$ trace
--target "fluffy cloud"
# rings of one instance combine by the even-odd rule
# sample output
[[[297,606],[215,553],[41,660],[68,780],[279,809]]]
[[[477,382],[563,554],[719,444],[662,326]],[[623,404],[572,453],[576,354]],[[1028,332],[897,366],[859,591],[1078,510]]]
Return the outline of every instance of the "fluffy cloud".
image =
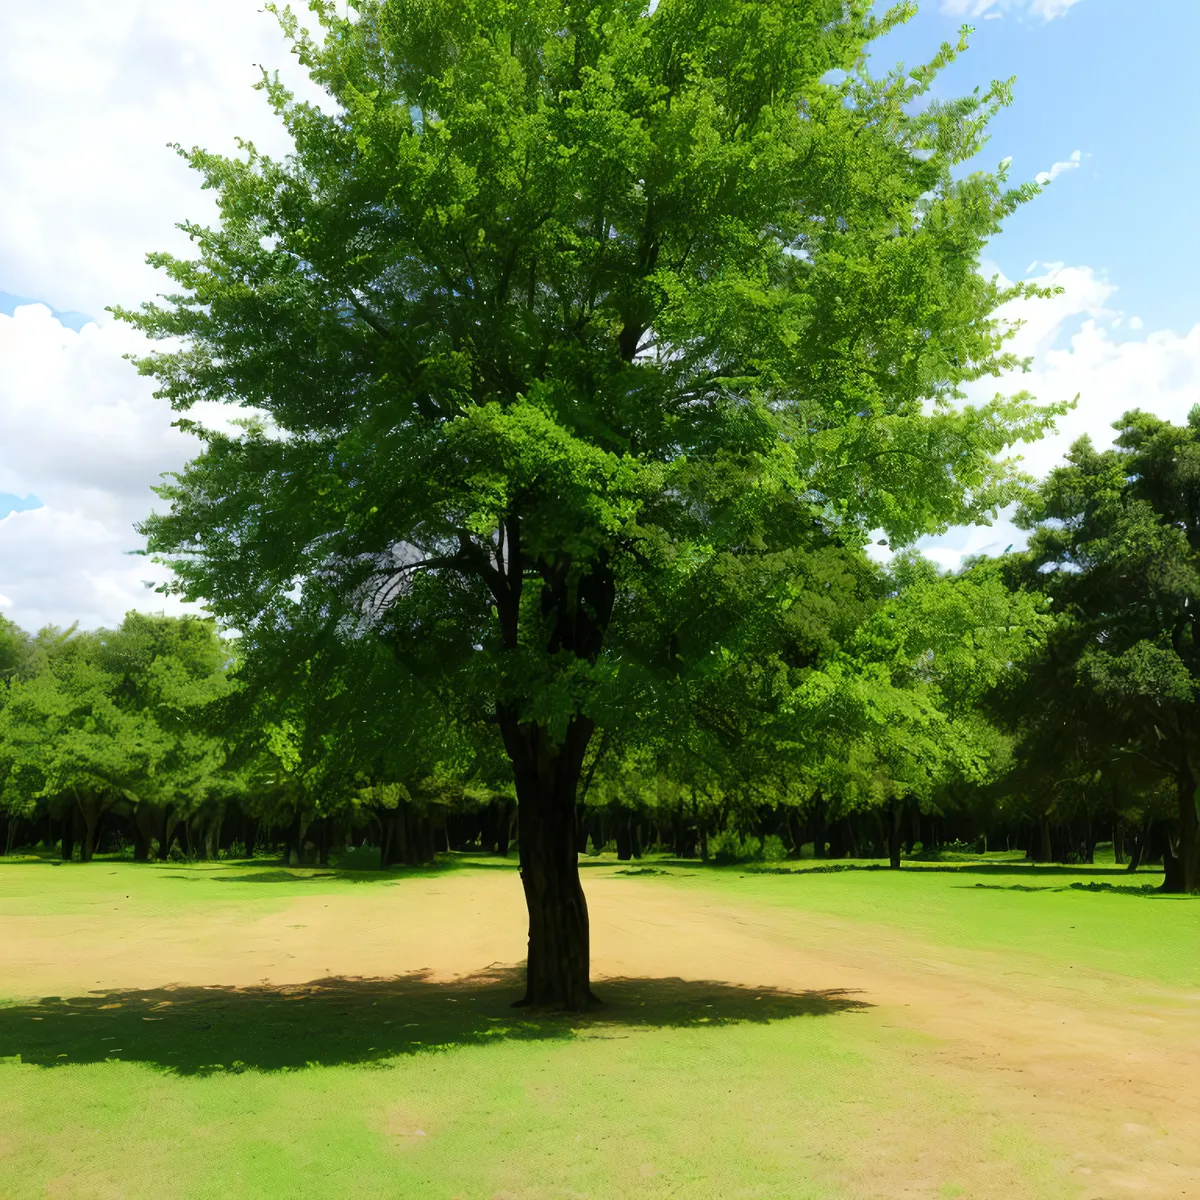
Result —
[[[171,426],[173,415],[122,357],[144,348],[137,334],[121,326],[88,324],[78,332],[62,326],[44,306],[29,306],[0,317],[0,494],[39,498],[43,506],[12,512],[0,521],[0,610],[31,630],[44,623],[113,624],[130,608],[176,611],[181,607],[145,587],[165,577],[161,568],[134,553],[141,543],[132,526],[152,508],[151,487],[163,472],[179,468],[197,444]],[[1200,323],[1184,335],[1168,330],[1140,333],[1140,322],[1114,306],[1116,286],[1090,268],[1043,263],[1034,278],[1063,290],[1051,299],[1013,303],[1004,315],[1023,323],[1012,344],[1018,353],[1033,357],[1031,372],[975,384],[972,398],[982,402],[997,390],[1027,389],[1044,401],[1081,398],[1052,436],[1020,449],[1028,471],[1041,476],[1059,461],[1073,440],[1086,432],[1100,446],[1111,443],[1113,422],[1130,407],[1142,407],[1179,422],[1200,399]],[[923,543],[924,552],[947,567],[957,566],[967,554],[1001,552],[1024,537],[1005,519],[991,527],[960,529]]]
[[[1091,268],[1043,264],[1036,281],[1063,288],[1062,294],[1049,299],[1014,302],[1004,316],[1025,322],[1012,342],[1015,352],[1033,358],[1031,372],[1006,379],[981,381],[973,387],[973,400],[983,400],[996,391],[1026,389],[1045,402],[1079,398],[1077,407],[1060,420],[1055,433],[1031,445],[1020,447],[1025,469],[1039,478],[1059,462],[1073,441],[1086,433],[1101,449],[1113,443],[1112,423],[1130,408],[1143,408],[1175,422],[1182,422],[1193,405],[1200,403],[1200,322],[1183,335],[1167,329],[1143,334],[1141,318],[1129,317],[1110,303],[1118,288]],[[1003,552],[1008,545],[1024,545],[1024,534],[1004,518],[991,527],[960,529],[922,543],[926,554],[945,566],[956,567],[967,554]],[[1138,336],[1124,336],[1126,329]]]
[[[986,19],[996,19],[1011,11],[1040,18],[1044,21],[1049,21],[1063,15],[1080,0],[942,0],[941,12],[951,15],[982,16]]]
[[[148,590],[143,581],[161,581],[164,570],[134,553],[141,545],[132,525],[146,515],[154,498],[150,490],[162,472],[180,467],[198,444],[171,426],[173,415],[165,403],[153,399],[149,381],[139,378],[123,354],[144,349],[137,334],[120,326],[88,324],[78,331],[64,327],[41,305],[16,308],[13,317],[0,315],[0,493],[41,499],[39,508],[26,501],[0,520],[0,603],[6,615],[32,630],[46,623],[95,625],[116,623],[129,608],[177,611],[179,606]]]
[[[1039,172],[1036,177],[1037,184],[1045,184],[1051,182],[1067,171],[1080,168],[1083,153],[1078,149],[1073,151],[1067,160],[1054,162],[1049,171]]]
[[[263,63],[306,94],[312,88],[290,56],[273,17],[252,0],[57,0],[52,4],[0,4],[0,110],[5,113],[0,142],[0,289],[97,316],[111,303],[134,304],[158,292],[161,283],[143,261],[147,250],[182,250],[188,243],[172,225],[183,218],[209,219],[212,199],[167,143],[233,152],[236,134],[275,154],[287,150],[286,138],[260,94],[251,88]]]

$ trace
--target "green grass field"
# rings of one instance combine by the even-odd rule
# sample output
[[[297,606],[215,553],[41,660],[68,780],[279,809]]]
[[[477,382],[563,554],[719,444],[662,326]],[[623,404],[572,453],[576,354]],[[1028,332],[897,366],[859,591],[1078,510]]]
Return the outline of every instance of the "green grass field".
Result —
[[[513,1012],[514,969],[464,959],[460,979],[428,976],[412,940],[427,926],[432,950],[466,935],[461,906],[447,928],[437,906],[481,899],[474,936],[514,945],[507,896],[520,888],[509,867],[468,859],[414,874],[283,870],[270,864],[144,866],[99,860],[86,866],[0,860],[0,1144],[0,1194],[6,1197],[217,1197],[644,1198],[910,1196],[1089,1197],[1180,1194],[1155,1159],[1185,1156],[1192,1110],[1155,1111],[1152,1091],[1104,1072],[1132,1047],[1143,1056],[1170,1049],[1181,1070],[1194,1050],[1200,904],[1139,893],[1155,876],[1030,867],[997,857],[957,868],[765,872],[589,860],[585,874],[597,931],[597,973],[622,976],[597,986],[605,1007],[581,1019]],[[288,956],[327,934],[300,919],[329,909],[343,962],[353,962],[361,941],[364,966],[312,984],[230,985],[221,970],[222,950],[253,955],[238,938],[274,935]],[[1021,1071],[1023,1030],[1037,1038],[1028,1052],[1034,1090],[1061,1067],[1077,1072],[1072,1098],[1041,1101],[1001,1067]],[[378,978],[380,920],[418,956]],[[629,943],[647,969],[605,971],[605,946]],[[175,954],[155,987],[156,945]],[[1112,1122],[1150,1132],[1105,1135]]]

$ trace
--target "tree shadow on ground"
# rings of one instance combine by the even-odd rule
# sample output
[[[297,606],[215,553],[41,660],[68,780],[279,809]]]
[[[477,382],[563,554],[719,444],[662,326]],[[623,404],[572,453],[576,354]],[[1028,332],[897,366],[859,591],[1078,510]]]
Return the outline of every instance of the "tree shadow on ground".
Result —
[[[1169,900],[1189,900],[1200,899],[1198,896],[1176,893],[1168,893],[1161,890],[1161,886],[1150,883],[1122,885],[1091,881],[1086,883],[1078,882],[1056,886],[1034,886],[1022,884],[989,884],[979,883],[958,885],[964,888],[1026,892],[1050,892],[1059,893],[1072,891],[1139,896],[1143,898]]]
[[[294,986],[186,987],[100,992],[67,999],[56,997],[0,1008],[0,1057],[48,1067],[113,1060],[140,1062],[186,1076],[251,1069],[269,1071],[321,1065],[373,1064],[404,1055],[506,1040],[560,1040],[619,1037],[633,1029],[696,1027],[838,1014],[871,1007],[848,990],[794,992],[674,979],[613,979],[596,985],[602,1006],[586,1014],[572,1014],[514,1009],[511,1003],[523,980],[523,968],[498,968],[453,982],[436,982],[423,971],[389,979],[328,978]]]
[[[992,876],[1014,876],[1029,879],[1058,876],[1110,876],[1129,879],[1139,879],[1161,877],[1161,868],[1150,867],[1132,875],[1125,866],[1075,864],[983,863],[938,863],[906,860],[899,870],[891,869],[885,864],[844,862],[808,867],[773,867],[746,865],[738,869],[741,875],[800,875],[833,873],[849,871],[888,872],[893,876],[914,877],[932,873],[977,874]]]

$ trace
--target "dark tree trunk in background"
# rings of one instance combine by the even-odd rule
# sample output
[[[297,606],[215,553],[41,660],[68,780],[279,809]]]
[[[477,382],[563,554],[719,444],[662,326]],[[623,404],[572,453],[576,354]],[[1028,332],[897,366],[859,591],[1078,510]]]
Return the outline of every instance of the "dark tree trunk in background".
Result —
[[[1163,857],[1164,873],[1163,882],[1160,886],[1159,890],[1164,893],[1173,894],[1181,894],[1187,891],[1184,864],[1181,855],[1168,836]]]
[[[1177,838],[1172,838],[1164,828],[1163,846],[1164,880],[1161,888],[1162,892],[1178,894],[1200,892],[1200,815],[1197,810],[1197,788],[1195,778],[1189,765],[1185,763],[1181,767],[1176,778],[1178,819]]]
[[[289,830],[287,855],[286,860],[289,866],[299,866],[303,860],[303,850],[305,837],[309,823],[307,816],[298,809]]]
[[[586,1009],[594,1000],[590,987],[590,940],[587,907],[579,876],[575,825],[577,792],[585,752],[592,732],[591,722],[578,716],[571,719],[563,743],[554,743],[543,726],[517,721],[512,714],[501,713],[500,727],[514,772],[518,801],[520,871],[529,917],[529,933],[526,993],[522,1005],[550,1005],[576,1011]]]
[[[248,859],[254,857],[257,842],[258,828],[258,822],[251,818],[246,821],[244,843],[246,856]]]
[[[899,869],[901,865],[901,830],[904,808],[903,803],[898,799],[893,799],[891,803],[891,811],[888,824],[888,845],[889,865],[890,869]]]
[[[209,860],[215,860],[218,855],[221,828],[223,819],[223,813],[219,811],[214,815],[209,817],[206,823],[204,840],[205,858]]]
[[[1113,841],[1114,861],[1115,865],[1121,865],[1125,862],[1124,843],[1124,824],[1119,816],[1114,820],[1113,831]]]
[[[814,858],[823,859],[827,857],[827,834],[824,799],[819,792],[814,801],[812,820],[814,835]]]
[[[393,810],[386,810],[381,818],[380,869],[404,864],[408,853],[408,844],[404,807],[401,806]]]
[[[158,807],[143,803],[135,809],[132,822],[135,832],[135,861],[149,861],[155,836],[161,832],[165,813]]]
[[[1040,818],[1039,827],[1039,847],[1037,861],[1045,863],[1053,860],[1053,852],[1051,838],[1051,829],[1048,817],[1044,815]]]
[[[158,856],[160,861],[167,861],[178,832],[182,827],[173,808],[168,808],[163,815],[161,830],[159,834],[159,849]]]
[[[632,815],[628,810],[618,809],[615,814],[615,837],[617,849],[617,856],[619,861],[630,861],[633,857]]]
[[[1090,865],[1094,863],[1096,840],[1095,824],[1090,813],[1086,817],[1083,852],[1083,861]]]
[[[77,803],[84,825],[80,859],[81,862],[91,862],[98,838],[99,829],[104,812],[102,799],[92,795],[77,796]]]
[[[73,860],[76,837],[77,823],[79,819],[76,806],[72,803],[67,805],[62,820],[61,857],[64,862]]]
[[[1161,891],[1176,894],[1200,892],[1200,816],[1197,812],[1196,779],[1189,764],[1183,762],[1175,779],[1175,786],[1178,815],[1177,836],[1171,837],[1171,831],[1164,826],[1160,831],[1163,850],[1163,879]]]
[[[1146,852],[1150,833],[1151,823],[1148,817],[1143,823],[1142,827],[1134,832],[1133,839],[1133,844],[1126,870],[1131,873],[1137,871]]]
[[[787,826],[791,848],[789,854],[789,858],[797,859],[801,858],[804,841],[804,827],[795,809],[789,808],[787,812]]]
[[[512,833],[513,807],[509,800],[505,799],[498,802],[497,833],[495,845],[495,852],[502,857],[508,857],[510,849],[510,842]]]
[[[841,859],[846,857],[848,851],[847,838],[847,832],[848,822],[847,818],[840,818],[830,825],[828,831],[828,838],[829,844],[828,857],[832,859]]]

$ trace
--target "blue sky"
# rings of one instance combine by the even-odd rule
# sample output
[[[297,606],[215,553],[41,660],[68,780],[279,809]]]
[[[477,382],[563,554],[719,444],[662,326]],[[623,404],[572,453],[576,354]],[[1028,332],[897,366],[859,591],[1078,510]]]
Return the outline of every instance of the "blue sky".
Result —
[[[148,513],[159,474],[180,467],[195,448],[123,357],[143,348],[134,334],[105,316],[110,304],[134,305],[158,292],[161,282],[143,262],[148,249],[188,251],[176,221],[212,219],[212,201],[166,144],[176,142],[230,152],[237,134],[276,154],[287,145],[253,85],[260,63],[277,67],[302,96],[320,98],[291,62],[272,18],[253,0],[56,0],[49,4],[0,4],[0,415],[0,611],[31,629],[46,623],[113,624],[130,608],[161,609],[165,600],[146,587],[164,573],[141,556],[134,524]],[[1200,398],[1200,241],[1199,83],[1194,62],[1200,39],[1200,0],[1159,0],[1137,8],[1125,0],[926,0],[915,19],[875,45],[875,69],[925,61],[967,21],[976,27],[968,52],[939,78],[934,95],[956,95],[1016,75],[1014,104],[996,118],[978,165],[991,169],[1009,155],[1014,183],[1060,167],[1052,185],[1015,215],[989,248],[985,270],[1060,286],[1063,295],[1010,312],[1027,323],[1014,347],[1034,360],[1031,374],[976,386],[972,399],[1025,387],[1045,401],[1081,397],[1054,437],[1022,450],[1028,471],[1042,475],[1082,432],[1106,443],[1113,419],[1137,405],[1179,421]],[[927,554],[949,568],[971,553],[999,552],[1022,536],[1003,518],[992,528],[958,529],[920,543]]]
[[[1012,278],[1020,277],[1031,261],[1087,264],[1119,284],[1121,305],[1152,329],[1188,330],[1200,316],[1200,87],[1195,56],[1200,43],[1200,0],[1160,0],[1140,6],[1127,0],[1080,0],[1048,22],[1015,5],[971,18],[925,2],[914,20],[876,44],[871,65],[915,64],[966,21],[975,26],[970,49],[940,77],[936,93],[957,96],[992,80],[1016,76],[1014,104],[997,117],[980,162],[990,168],[1011,154],[1013,178],[1026,179],[1081,150],[1081,167],[1063,174],[1040,197],[1016,213],[990,248],[990,257]]]

